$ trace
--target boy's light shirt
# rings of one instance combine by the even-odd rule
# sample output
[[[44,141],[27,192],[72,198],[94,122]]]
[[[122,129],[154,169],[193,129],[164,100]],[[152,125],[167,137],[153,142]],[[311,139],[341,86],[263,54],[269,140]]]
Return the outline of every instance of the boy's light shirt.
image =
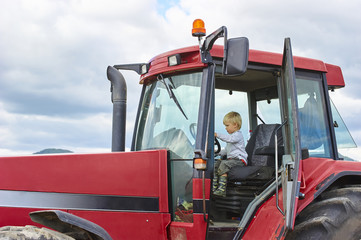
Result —
[[[223,156],[227,155],[227,158],[234,158],[243,159],[247,164],[247,156],[248,156],[245,150],[245,144],[244,140],[243,135],[240,130],[237,131],[231,134],[218,134],[217,132],[217,138],[227,143],[225,149],[222,149],[219,154]]]

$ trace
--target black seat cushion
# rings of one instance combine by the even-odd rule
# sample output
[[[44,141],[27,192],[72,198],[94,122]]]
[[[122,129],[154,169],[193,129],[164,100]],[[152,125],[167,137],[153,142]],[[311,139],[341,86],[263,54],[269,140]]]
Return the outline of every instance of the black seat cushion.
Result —
[[[245,167],[239,166],[234,166],[228,173],[228,180],[234,182],[236,182],[248,180],[264,180],[271,179],[274,175],[275,169],[274,167],[262,166],[249,166]]]

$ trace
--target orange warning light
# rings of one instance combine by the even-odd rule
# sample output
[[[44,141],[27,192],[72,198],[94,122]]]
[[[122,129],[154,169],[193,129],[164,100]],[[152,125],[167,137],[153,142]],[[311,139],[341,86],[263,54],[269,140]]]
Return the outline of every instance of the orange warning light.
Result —
[[[207,167],[207,160],[199,158],[195,158],[194,161],[194,168],[198,170],[205,170]]]
[[[198,37],[202,37],[206,35],[206,31],[204,21],[201,19],[197,19],[193,21],[192,36]]]

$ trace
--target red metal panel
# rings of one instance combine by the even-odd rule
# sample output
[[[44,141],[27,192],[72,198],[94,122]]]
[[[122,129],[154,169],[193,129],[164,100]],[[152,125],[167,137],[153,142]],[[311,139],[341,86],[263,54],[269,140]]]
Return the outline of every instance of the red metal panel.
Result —
[[[256,240],[271,239],[284,239],[284,233],[285,229],[284,224],[285,224],[284,217],[279,211],[276,206],[276,198],[274,194],[270,199],[265,202],[257,211],[253,219],[247,229],[242,239],[247,240],[247,239],[251,240],[258,239]],[[280,188],[279,197],[279,205],[282,206],[283,204],[282,195],[282,191]]]
[[[106,230],[114,240],[119,239],[167,239],[167,227],[170,223],[170,214],[158,213],[125,212],[118,212],[74,211],[69,211],[69,213],[73,214],[88,220],[97,224]]]
[[[250,50],[249,55],[249,62],[252,62],[264,64],[268,64],[272,65],[281,66],[282,62],[282,54],[268,52],[256,50]],[[295,68],[302,69],[317,71],[326,72],[327,70],[325,65],[323,61],[307,58],[294,56],[293,59]]]
[[[361,162],[343,161],[336,161],[332,159],[314,158],[307,158],[309,159],[302,160],[304,180],[304,186],[302,186],[301,192],[305,195],[305,199],[299,200],[299,204],[297,210],[298,213],[302,211],[309,203],[313,201],[316,193],[324,186],[331,183],[337,179],[337,174],[347,173],[345,174],[360,173],[361,171]]]
[[[93,154],[39,155],[18,157],[6,157],[0,158],[0,191],[7,190],[20,191],[67,193],[107,196],[142,197],[159,199],[159,210],[154,212],[141,211],[116,211],[68,210],[69,212],[93,222],[105,228],[114,239],[132,238],[137,239],[147,239],[150,235],[156,239],[167,239],[167,233],[166,228],[170,222],[168,203],[167,150],[150,151],[117,153]],[[32,224],[28,214],[39,209],[27,208],[25,198],[23,207],[0,207],[0,226],[11,225],[23,225]]]
[[[193,181],[193,199],[203,199],[203,183],[202,179],[196,178],[194,178]],[[205,179],[205,198],[208,199],[210,198],[210,192],[211,186],[210,188],[211,183],[210,179]]]
[[[335,65],[327,64],[326,62],[327,71],[326,75],[327,81],[329,86],[334,86],[335,88],[344,87],[345,85],[345,84],[342,72],[340,67]]]
[[[20,208],[0,207],[0,227],[3,226],[19,226],[30,225],[41,226],[31,221],[33,220],[30,219],[29,213],[31,212],[41,210],[39,209]],[[45,209],[40,209],[43,210]]]
[[[184,239],[191,240],[201,240],[205,239],[206,235],[207,222],[204,219],[202,214],[194,214],[193,217],[193,223],[173,222],[171,223],[169,228],[170,240]]]
[[[166,150],[161,151],[152,151],[115,153],[95,154],[39,155],[18,157],[6,157],[0,158],[0,189],[5,190],[15,190],[72,193],[114,195],[133,196],[145,196],[167,198],[166,190],[167,188],[167,178],[166,165],[167,167]]]

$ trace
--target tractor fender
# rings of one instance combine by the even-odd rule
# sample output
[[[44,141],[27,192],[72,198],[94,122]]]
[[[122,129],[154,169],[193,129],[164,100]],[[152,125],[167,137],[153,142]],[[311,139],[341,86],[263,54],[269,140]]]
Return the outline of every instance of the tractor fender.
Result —
[[[32,212],[29,214],[32,221],[38,223],[72,237],[79,235],[89,235],[93,238],[90,239],[103,240],[113,240],[110,236],[103,228],[96,224],[87,220],[69,213],[63,211],[57,210],[48,210],[44,211],[40,211]]]
[[[314,199],[315,199],[332,185],[338,185],[338,181],[342,179],[345,179],[341,185],[348,184],[361,184],[361,172],[357,171],[343,171],[336,174],[334,173],[331,174],[316,186],[316,191],[314,194]],[[352,178],[347,178],[349,177],[354,177]]]

